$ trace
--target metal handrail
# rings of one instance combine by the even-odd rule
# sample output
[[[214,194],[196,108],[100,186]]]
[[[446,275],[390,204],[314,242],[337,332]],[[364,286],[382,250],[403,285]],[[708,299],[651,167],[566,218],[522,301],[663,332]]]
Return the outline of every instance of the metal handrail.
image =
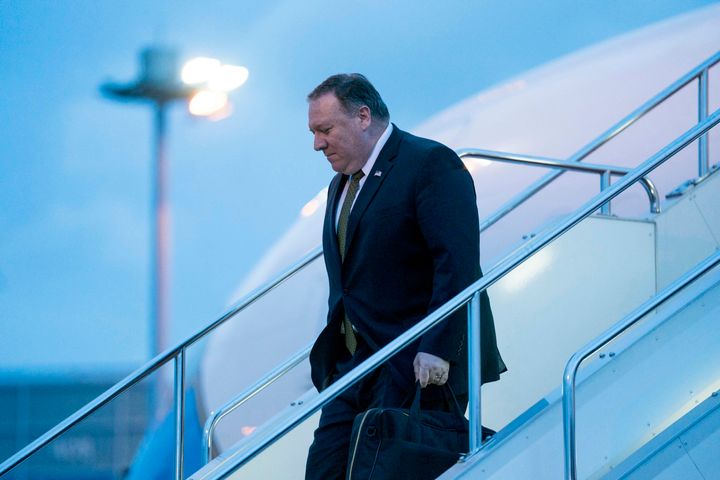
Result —
[[[242,299],[218,319],[182,342],[160,354],[139,368],[65,420],[25,447],[0,465],[0,475],[4,474],[28,458],[38,450],[51,442],[81,421],[157,370],[171,360],[176,360],[174,374],[175,392],[184,391],[185,361],[177,362],[178,357],[185,354],[185,350],[272,290],[316,259],[322,254],[322,246],[317,246],[309,253],[265,285],[255,290]],[[623,167],[598,166],[587,164],[580,166],[559,160],[517,154],[476,149],[458,149],[458,156],[481,156],[491,160],[539,165],[550,167],[596,172],[602,170],[618,175],[628,173]],[[651,198],[651,210],[657,203],[657,192],[652,182],[643,183]],[[184,422],[176,420],[176,435],[179,445],[183,440]],[[184,409],[184,395],[174,395],[176,413]],[[230,407],[233,400],[243,403],[248,399],[242,399],[242,394],[224,405],[218,412]],[[203,453],[211,450],[212,438],[208,438],[203,447]],[[181,467],[182,457],[178,452],[176,456],[176,468]],[[258,381],[256,385],[262,384],[266,378],[272,376],[272,372]],[[216,428],[217,418],[211,429]],[[243,394],[250,394],[247,389]],[[178,385],[181,376],[183,381]]]
[[[660,104],[690,83],[698,78],[698,89],[698,122],[702,122],[707,118],[708,106],[708,71],[720,61],[720,51],[718,51],[629,114],[568,158],[567,162],[580,162],[619,134],[635,123]],[[507,202],[480,224],[480,232],[484,231],[544,188],[565,172],[561,170],[549,173],[538,180],[522,192]],[[703,135],[699,141],[699,165],[698,170],[700,178],[705,176],[709,170],[708,159],[708,146],[707,137]]]
[[[565,479],[570,480],[575,480],[577,476],[576,435],[575,423],[576,417],[576,377],[581,362],[626,331],[640,320],[648,313],[668,300],[676,293],[703,275],[716,266],[720,264],[720,252],[716,252],[708,257],[694,268],[668,286],[654,297],[643,304],[579,350],[569,359],[564,370],[562,392],[565,465]]]
[[[460,158],[476,158],[503,162],[562,169],[601,175],[604,179],[611,175],[624,175],[631,171],[629,168],[585,163],[573,163],[551,158],[509,153],[478,149],[461,149],[455,151]],[[206,421],[203,434],[203,463],[207,463],[212,457],[212,438],[214,430],[221,419],[266,388],[292,369],[308,356],[310,347],[299,352],[238,395],[224,404],[216,411],[212,412]],[[653,182],[644,177],[640,180],[647,193],[652,213],[660,213],[659,202],[659,195]],[[609,182],[603,180],[600,185],[603,190],[609,186]],[[610,214],[609,208],[602,213]]]
[[[604,179],[610,175],[624,175],[630,172],[631,168],[585,163],[573,163],[551,158],[477,149],[460,149],[455,151],[460,158],[477,158],[503,162],[570,170],[601,175]],[[221,419],[258,393],[254,388],[264,389],[289,371],[308,356],[310,347],[297,353],[291,358],[234,398],[227,402],[216,411],[211,413],[205,423],[202,452],[205,464],[212,458],[212,436],[214,430]],[[640,181],[648,195],[651,212],[656,214],[660,212],[658,191],[653,182],[644,177]],[[601,190],[610,187],[609,182],[601,181]],[[610,214],[610,210],[606,209],[603,213]]]
[[[3,475],[78,423],[158,369],[170,360],[174,360],[174,383],[176,419],[176,478],[182,478],[182,452],[184,421],[184,409],[185,357],[186,349],[292,276],[322,254],[322,247],[317,247],[308,254],[275,278],[274,280],[250,293],[218,319],[184,341],[160,354],[138,369],[30,444],[25,447],[0,465],[0,475]],[[708,70],[720,61],[720,51],[692,70],[619,122],[568,159],[568,162],[579,162],[613,138],[673,94],[695,79],[699,79],[699,124],[706,124],[707,115],[708,95]],[[484,231],[567,170],[559,170],[547,175],[527,189],[524,193],[507,203],[496,213],[481,223],[480,232]],[[701,134],[699,144],[701,160],[704,152],[705,173],[707,171],[707,137]],[[607,191],[611,191],[624,183],[620,182]],[[703,172],[702,161],[699,170]]]
[[[561,169],[542,178],[519,196],[507,203],[493,215],[481,223],[480,232],[484,231],[542,189],[567,170],[597,173],[601,175],[601,191],[609,186],[609,176],[629,173],[631,168],[584,164],[587,169],[576,164],[633,124],[657,106],[696,78],[699,78],[699,121],[701,122],[707,118],[707,82],[708,70],[720,60],[720,52],[718,52],[641,106],[573,155],[566,161],[546,158],[479,150],[462,149],[457,151],[460,157],[474,157],[492,160],[535,165]],[[653,182],[643,176],[640,180],[649,198],[651,213],[660,213],[659,196]],[[224,407],[235,404],[235,408],[245,401],[241,399],[252,392],[248,389],[236,399],[227,403]],[[601,205],[602,213],[610,214],[609,201]],[[701,153],[703,142],[707,153],[706,135],[702,134],[700,138]],[[701,170],[701,176],[705,173]]]
[[[25,447],[0,465],[0,476],[5,474],[78,423],[157,370],[170,361],[174,359],[174,398],[176,417],[176,436],[175,479],[182,479],[183,460],[182,447],[184,442],[185,374],[186,367],[185,356],[188,348],[241,311],[254,303],[321,255],[323,250],[317,247],[266,284],[252,291],[232,307],[218,319],[182,342],[160,354],[132,373],[59,424]]]
[[[560,225],[532,241],[515,256],[509,259],[469,286],[420,322],[406,331],[316,396],[285,417],[276,419],[263,426],[239,445],[235,450],[223,453],[214,464],[210,464],[189,478],[197,480],[204,478],[225,478],[309,417],[351,385],[366,375],[404,347],[435,326],[447,316],[470,301],[479,301],[479,294],[494,284],[531,256],[589,216],[604,204],[616,197],[712,128],[720,122],[720,108],[703,121],[697,124],[623,177],[611,187],[590,200]],[[469,390],[471,439],[479,437],[480,423],[473,418],[474,406],[479,404],[480,391],[478,378],[481,369],[476,367],[469,370],[471,386]],[[480,320],[473,317],[478,308],[470,307],[469,312],[469,324],[476,324]],[[469,343],[469,357],[474,358],[475,343],[480,343],[478,337],[476,342]],[[480,448],[476,444],[470,454]]]
[[[202,465],[207,464],[212,457],[213,441],[213,433],[220,420],[268,387],[307,358],[313,345],[309,345],[298,352],[232,399],[228,401],[215,411],[211,412],[205,423],[203,431],[203,436]]]
[[[602,191],[609,187],[611,175],[626,175],[632,168],[598,164],[571,162],[552,158],[519,154],[513,154],[488,150],[476,149],[461,149],[456,151],[460,158],[475,158],[516,164],[536,166],[577,172],[598,174],[601,178],[600,187]],[[648,196],[651,214],[660,214],[660,203],[658,191],[654,184],[650,179],[643,177],[640,181]],[[610,201],[602,208],[602,214],[610,215]]]

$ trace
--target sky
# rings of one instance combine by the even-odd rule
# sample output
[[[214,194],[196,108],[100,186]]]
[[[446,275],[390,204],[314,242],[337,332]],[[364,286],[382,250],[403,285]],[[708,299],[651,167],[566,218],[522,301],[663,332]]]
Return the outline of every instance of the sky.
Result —
[[[168,147],[171,214],[171,343],[178,341],[219,317],[248,271],[297,218],[301,207],[329,182],[332,172],[321,154],[313,151],[307,124],[306,94],[326,77],[336,72],[362,72],[374,83],[388,105],[394,123],[406,130],[465,98],[543,63],[606,39],[715,2],[704,0],[497,0],[451,1],[209,0],[204,2],[161,0],[0,0],[0,310],[0,376],[102,370],[127,372],[149,358],[152,118],[149,106],[116,103],[102,97],[98,88],[104,81],[131,82],[137,78],[139,50],[156,43],[176,47],[184,60],[201,54],[248,67],[250,80],[232,95],[233,115],[218,122],[192,118],[181,103],[172,107],[169,117]]]

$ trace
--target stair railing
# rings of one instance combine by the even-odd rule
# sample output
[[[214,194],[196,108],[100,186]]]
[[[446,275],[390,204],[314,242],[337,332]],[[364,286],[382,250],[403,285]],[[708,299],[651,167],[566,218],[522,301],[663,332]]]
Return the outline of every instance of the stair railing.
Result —
[[[639,120],[670,97],[692,82],[698,79],[698,122],[702,122],[707,118],[708,106],[708,83],[709,69],[716,65],[720,60],[720,50],[694,68],[597,137],[568,158],[566,162],[580,162]],[[539,192],[565,172],[563,169],[546,174],[523,191],[503,205],[491,215],[481,222],[480,227],[481,232],[487,229],[530,198]],[[709,172],[709,161],[707,135],[700,136],[698,147],[698,176],[702,178]]]
[[[605,165],[579,164],[584,159],[642,118],[648,113],[694,80],[698,79],[698,126],[708,118],[708,71],[720,61],[720,50],[608,129],[602,134],[564,161],[556,159],[475,149],[461,149],[456,151],[461,158],[482,158],[487,160],[549,167],[555,170],[539,180],[504,205],[480,224],[481,233],[518,207],[568,170],[595,173],[601,176],[601,193],[610,187],[610,175],[625,175],[633,169]],[[212,450],[212,428],[216,426],[221,418],[256,394],[250,387],[209,417],[204,430],[203,457],[209,460]],[[698,177],[704,177],[709,172],[707,135],[704,131],[699,137]],[[649,198],[651,213],[660,213],[659,193],[652,181],[643,176],[639,179]],[[297,355],[278,368],[285,374],[291,369],[284,366],[290,364],[296,365],[301,361]],[[601,203],[601,213],[607,215],[611,213],[610,201]],[[274,377],[275,370],[265,378],[258,381],[257,385],[264,384],[268,377]],[[479,419],[479,406],[476,410]],[[480,435],[475,431],[474,436]]]
[[[231,318],[260,299],[320,256],[322,252],[320,248],[316,248],[269,282],[245,296],[218,319],[182,342],[160,354],[112,387],[59,424],[12,456],[0,465],[0,477],[14,468],[84,419],[169,362],[174,360],[174,399],[176,439],[175,464],[175,478],[179,480],[183,478],[183,461],[184,429],[186,350],[191,346]]]
[[[223,418],[281,378],[295,367],[307,359],[310,353],[312,345],[309,345],[298,352],[232,399],[228,401],[216,410],[211,412],[204,425],[203,434],[202,457],[202,465],[206,464],[212,459],[213,443],[213,434],[219,423]]]
[[[580,364],[592,354],[618,337],[642,319],[651,311],[664,303],[676,293],[715,267],[720,264],[720,251],[709,256],[695,267],[676,280],[652,298],[638,307],[632,312],[573,354],[566,364],[564,371],[562,387],[563,420],[564,442],[565,478],[571,480],[577,480],[576,431],[576,378]]]
[[[185,357],[188,348],[280,285],[322,255],[322,248],[319,246],[269,282],[247,295],[218,319],[174,347],[160,354],[27,446],[0,465],[0,476],[11,470],[84,419],[169,362],[174,360],[174,392],[173,399],[176,415],[176,478],[182,478],[182,449],[184,442],[184,399],[186,366]],[[463,149],[457,151],[460,158],[481,158],[489,160],[598,174],[601,178],[601,188],[608,188],[610,175],[623,175],[631,171],[623,167],[583,163],[579,164],[549,158],[476,149]],[[221,419],[280,378],[308,356],[309,346],[303,358],[302,351],[297,353],[282,366],[274,370],[237,396],[209,415],[203,433],[203,460],[208,461],[212,454],[212,434]],[[644,177],[641,182],[649,197],[650,212],[659,213],[659,195],[653,183]],[[603,212],[609,214],[610,210],[603,207]]]
[[[573,171],[585,173],[597,174],[600,178],[600,192],[610,187],[612,175],[624,175],[630,172],[631,168],[606,165],[574,162],[544,157],[508,153],[477,149],[461,149],[456,151],[460,158],[473,158],[517,164],[549,168],[560,171]],[[647,193],[650,205],[650,213],[655,214],[660,213],[660,201],[657,189],[651,179],[643,178],[639,181]],[[611,215],[611,206],[609,202],[601,207],[601,215]]]
[[[595,174],[601,176],[601,192],[610,187],[610,175],[624,175],[630,172],[629,168],[583,163],[572,163],[555,159],[477,149],[463,149],[456,151],[461,158],[474,158],[558,169],[562,169]],[[212,457],[213,433],[220,421],[231,412],[266,388],[291,370],[306,358],[309,354],[310,347],[306,347],[288,360],[234,398],[227,402],[217,410],[210,413],[203,431],[203,464],[207,463]],[[658,191],[652,181],[643,177],[640,181],[648,196],[651,214],[660,212]],[[606,215],[611,215],[610,201],[601,208],[601,212]]]
[[[537,181],[497,210],[481,222],[479,231],[482,233],[543,189],[558,177],[567,171],[578,171],[600,175],[600,186],[601,192],[610,186],[612,175],[623,175],[629,172],[631,168],[605,165],[590,164],[586,162],[581,163],[585,158],[607,143],[677,92],[696,79],[699,83],[698,96],[698,122],[707,119],[708,99],[708,70],[720,61],[720,50],[664,89],[582,148],[566,160],[562,160],[536,156],[467,148],[455,150],[460,158],[474,158],[533,166],[542,166],[555,170]],[[257,393],[248,388],[235,398],[227,402],[216,412],[212,412],[205,425],[203,443],[203,458],[206,462],[212,457],[212,432],[219,421],[227,414],[219,414],[228,410],[232,411]],[[660,199],[657,189],[651,180],[643,177],[641,183],[649,198],[651,214],[660,214]],[[699,141],[699,176],[703,177],[709,171],[708,158],[707,135],[703,134]],[[600,214],[611,215],[611,206],[609,202],[602,205]],[[264,384],[265,379],[260,379],[257,384]],[[282,374],[286,373],[293,367],[283,370]],[[267,375],[273,377],[274,371]]]
[[[602,206],[645,177],[656,168],[720,123],[720,108],[705,119],[688,130],[654,155],[625,175],[612,186],[589,201],[558,226],[532,240],[515,255],[491,270],[482,278],[469,286],[423,320],[406,331],[316,396],[310,399],[287,416],[273,420],[260,427],[254,434],[240,442],[237,447],[221,455],[213,462],[191,476],[191,480],[213,480],[226,478],[280,438],[308,418],[347,388],[376,368],[393,355],[442,321],[450,314],[469,303],[468,313],[469,387],[470,456],[481,448],[480,384],[480,366],[479,309],[479,293],[493,285],[534,254],[592,214]]]
[[[185,390],[186,350],[195,343],[305,267],[323,253],[321,247],[317,247],[271,281],[250,293],[218,319],[184,341],[160,354],[40,437],[25,447],[0,465],[0,476],[4,475],[84,419],[172,360],[174,364],[174,398],[176,437],[175,468],[175,479],[181,479],[183,475],[183,462]],[[606,143],[676,92],[697,78],[699,83],[699,112],[698,117],[704,126],[708,118],[708,70],[720,61],[720,52],[717,52],[608,130],[569,158],[566,162],[579,162]],[[480,232],[484,231],[542,189],[567,170],[556,170],[536,182],[480,224]],[[699,136],[699,171],[702,176],[708,172],[707,137],[704,133]],[[628,175],[605,192],[612,192],[627,179]],[[507,155],[508,161],[517,155]]]

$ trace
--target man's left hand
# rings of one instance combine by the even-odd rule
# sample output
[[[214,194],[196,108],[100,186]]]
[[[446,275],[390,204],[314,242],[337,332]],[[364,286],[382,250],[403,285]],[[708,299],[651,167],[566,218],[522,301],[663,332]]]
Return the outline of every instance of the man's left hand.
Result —
[[[441,358],[431,354],[423,352],[418,352],[413,363],[416,381],[420,382],[422,388],[424,388],[429,384],[442,385],[446,383],[448,379],[450,363]]]

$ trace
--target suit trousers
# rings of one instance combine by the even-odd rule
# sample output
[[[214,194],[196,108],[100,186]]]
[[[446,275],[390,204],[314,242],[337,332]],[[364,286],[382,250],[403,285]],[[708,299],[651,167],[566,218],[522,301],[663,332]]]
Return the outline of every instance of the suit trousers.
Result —
[[[319,480],[344,479],[346,475],[346,466],[349,455],[350,439],[354,420],[357,415],[371,408],[382,407],[409,408],[415,392],[398,388],[389,370],[390,366],[384,364],[348,388],[333,400],[323,407],[318,427],[314,434],[314,440],[309,449],[305,475],[305,480]],[[437,410],[450,411],[454,409],[439,386],[431,385],[422,391],[421,406],[422,410]],[[373,353],[359,335],[358,348],[353,356],[348,355],[337,362],[334,380],[340,377],[369,357]],[[458,401],[463,412],[467,405],[467,396],[458,396]]]

